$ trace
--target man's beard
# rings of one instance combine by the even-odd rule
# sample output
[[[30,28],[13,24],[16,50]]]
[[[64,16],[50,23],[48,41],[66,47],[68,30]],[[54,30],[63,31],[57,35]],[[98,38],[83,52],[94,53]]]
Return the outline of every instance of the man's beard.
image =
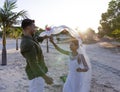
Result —
[[[31,30],[30,34],[33,36],[35,33],[35,31]]]

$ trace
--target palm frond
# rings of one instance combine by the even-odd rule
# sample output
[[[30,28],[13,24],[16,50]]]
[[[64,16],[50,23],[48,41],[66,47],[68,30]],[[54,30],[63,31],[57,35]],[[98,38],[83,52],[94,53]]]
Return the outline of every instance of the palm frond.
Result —
[[[12,16],[9,17],[9,22],[12,22],[9,24],[13,23],[11,24],[17,24],[18,23],[18,19],[23,18],[21,19],[27,18],[27,11],[21,10],[23,11],[21,11],[17,13],[13,13]]]
[[[27,11],[23,10],[22,10],[15,15],[18,16],[19,16],[23,18],[23,19],[26,18],[27,18]]]
[[[3,7],[6,12],[7,10],[7,12],[12,10],[18,7],[16,7],[16,2],[18,1],[14,0],[5,0],[4,5]]]
[[[18,24],[18,20],[22,19],[27,18],[27,11],[23,10],[22,10],[18,12],[13,12],[13,9],[17,8],[16,7],[16,0],[5,0],[3,8],[0,8],[0,25],[4,26],[3,25],[6,27],[10,27],[15,24]]]
[[[0,14],[4,14],[4,11],[1,7],[0,10]]]

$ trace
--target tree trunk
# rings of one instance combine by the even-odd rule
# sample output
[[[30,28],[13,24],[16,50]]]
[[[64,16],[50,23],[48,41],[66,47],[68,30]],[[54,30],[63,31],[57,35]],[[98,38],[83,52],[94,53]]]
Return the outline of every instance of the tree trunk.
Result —
[[[2,42],[3,46],[2,51],[2,65],[7,65],[7,57],[6,44],[6,32],[7,31],[3,30]]]
[[[49,49],[48,42],[48,37],[47,39],[47,53],[49,53]]]
[[[16,50],[18,50],[18,38],[16,38]]]

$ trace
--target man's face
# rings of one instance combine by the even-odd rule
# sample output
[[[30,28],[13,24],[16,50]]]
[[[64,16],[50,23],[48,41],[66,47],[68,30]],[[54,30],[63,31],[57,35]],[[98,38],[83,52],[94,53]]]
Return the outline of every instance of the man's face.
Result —
[[[27,28],[30,34],[33,35],[36,31],[36,29],[34,28],[36,28],[34,23],[31,25],[27,27],[29,28]]]

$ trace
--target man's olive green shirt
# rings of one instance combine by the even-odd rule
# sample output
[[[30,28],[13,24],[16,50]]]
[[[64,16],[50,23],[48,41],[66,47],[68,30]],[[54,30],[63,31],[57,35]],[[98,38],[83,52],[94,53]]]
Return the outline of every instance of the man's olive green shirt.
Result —
[[[24,36],[22,36],[21,44],[20,47],[21,53],[26,60],[27,64],[25,70],[27,74],[29,80],[33,80],[31,79],[45,75],[45,73],[49,72],[48,71],[48,67],[47,69],[45,62],[44,61],[44,57],[40,46],[38,42],[39,41],[41,41],[42,43],[43,38],[39,38],[39,39],[34,37]]]

